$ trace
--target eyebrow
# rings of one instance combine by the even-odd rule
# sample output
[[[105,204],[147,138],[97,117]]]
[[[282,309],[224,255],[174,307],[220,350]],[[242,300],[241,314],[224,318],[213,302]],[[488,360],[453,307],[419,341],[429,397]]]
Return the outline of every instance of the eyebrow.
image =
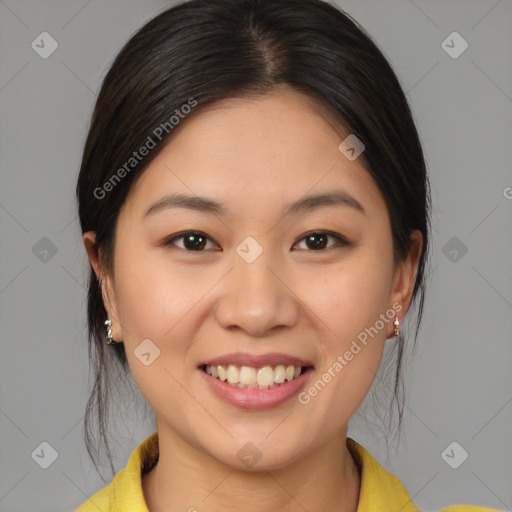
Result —
[[[181,208],[188,209],[200,212],[213,214],[222,217],[227,217],[231,216],[229,209],[217,201],[207,197],[193,196],[177,193],[173,193],[165,196],[154,202],[148,207],[143,216],[145,218],[166,210],[177,208]],[[363,216],[366,212],[361,203],[347,192],[343,190],[337,190],[335,191],[306,196],[293,203],[286,206],[282,216],[294,215],[315,209],[320,207],[333,206],[343,206],[350,207],[363,214]]]

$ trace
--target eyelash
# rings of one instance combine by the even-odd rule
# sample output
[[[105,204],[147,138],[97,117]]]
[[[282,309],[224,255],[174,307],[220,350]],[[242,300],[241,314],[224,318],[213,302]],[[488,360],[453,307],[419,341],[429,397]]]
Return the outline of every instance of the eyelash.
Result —
[[[351,245],[342,235],[327,231],[312,231],[302,236],[294,245],[294,246],[313,235],[327,235],[328,237],[336,239],[339,246],[343,247]],[[209,241],[214,242],[205,234],[198,231],[184,231],[166,240],[163,244],[163,246],[172,246],[175,241],[183,238],[188,235],[193,235],[206,238]],[[187,252],[205,252],[207,249],[199,250],[189,250],[183,247],[176,247]],[[315,250],[307,250],[307,252],[322,252],[337,246],[335,245],[323,249]]]

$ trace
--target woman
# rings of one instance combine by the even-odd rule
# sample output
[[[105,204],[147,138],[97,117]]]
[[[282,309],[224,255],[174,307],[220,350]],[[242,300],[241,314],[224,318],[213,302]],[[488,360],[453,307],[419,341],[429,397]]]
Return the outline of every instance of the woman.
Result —
[[[97,374],[86,417],[87,443],[90,450],[90,415],[97,406],[100,420],[104,417],[103,403],[115,384],[110,375],[119,367],[130,373],[155,415],[157,431],[134,450],[124,471],[79,508],[80,512],[96,510],[165,511],[223,510],[270,511],[417,511],[404,486],[346,433],[349,420],[368,393],[380,364],[386,339],[396,344],[395,391],[401,417],[400,372],[405,339],[399,327],[413,302],[419,302],[418,329],[422,311],[429,243],[429,186],[421,144],[404,94],[388,62],[363,30],[343,12],[320,0],[193,0],[164,11],[141,28],[122,49],[102,83],[86,144],[77,189],[80,222],[91,267],[88,301],[88,321]],[[445,510],[473,510],[466,505]]]

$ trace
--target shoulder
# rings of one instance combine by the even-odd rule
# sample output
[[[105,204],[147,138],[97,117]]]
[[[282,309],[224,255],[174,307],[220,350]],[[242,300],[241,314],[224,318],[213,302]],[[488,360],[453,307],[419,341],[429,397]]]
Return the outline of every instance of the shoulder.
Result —
[[[108,512],[112,509],[111,506],[112,493],[113,483],[111,483],[106,486],[98,491],[94,494],[85,502],[73,512]]]
[[[106,486],[95,493],[74,512],[114,512],[123,510],[130,510],[130,512],[148,512],[144,497],[142,486],[142,475],[152,467],[158,458],[159,453],[158,448],[158,438],[157,431],[145,439],[131,454],[128,460],[126,467],[117,473],[111,483]]]
[[[352,438],[347,437],[346,444],[359,470],[361,479],[358,512],[374,512],[378,510],[383,510],[397,512],[420,512],[410,497],[405,488],[397,478],[389,472],[385,470],[371,454],[360,444]]]
[[[392,474],[384,469],[372,455],[360,444],[351,438],[347,437],[347,446],[360,472],[361,480],[360,497],[359,506],[357,512],[374,512],[378,510],[384,510],[396,512],[421,512],[414,503],[402,483]],[[452,505],[437,512],[501,512],[495,509],[469,505]]]

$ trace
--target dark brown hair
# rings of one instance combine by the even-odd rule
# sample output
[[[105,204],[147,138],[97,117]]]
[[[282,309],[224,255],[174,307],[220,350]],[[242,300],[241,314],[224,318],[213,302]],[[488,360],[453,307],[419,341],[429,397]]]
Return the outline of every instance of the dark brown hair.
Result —
[[[365,144],[365,151],[360,157],[384,197],[390,217],[395,262],[401,262],[410,254],[410,232],[416,228],[423,234],[423,245],[413,295],[413,303],[418,305],[415,345],[423,309],[430,224],[430,191],[422,147],[406,97],[390,64],[361,26],[340,9],[320,0],[192,0],[169,8],[149,21],[132,36],[117,55],[101,85],[85,145],[76,191],[81,232],[94,231],[104,270],[112,275],[117,217],[132,185],[173,134],[171,116],[178,116],[192,98],[196,105],[189,115],[225,98],[257,96],[283,86],[305,94],[318,103],[336,120]],[[108,442],[108,406],[112,391],[130,376],[123,344],[111,346],[105,344],[105,321],[107,317],[101,293],[101,285],[91,266],[88,288],[89,355],[94,373],[94,385],[86,408],[85,439],[87,449],[97,469],[93,426],[97,427],[101,445],[105,447],[113,474],[115,474]],[[391,411],[397,403],[400,430],[404,400],[402,378],[403,341],[402,337],[394,355]],[[126,166],[133,153],[148,143],[150,137],[155,146],[133,166]],[[186,126],[187,116],[180,116],[180,126]]]

